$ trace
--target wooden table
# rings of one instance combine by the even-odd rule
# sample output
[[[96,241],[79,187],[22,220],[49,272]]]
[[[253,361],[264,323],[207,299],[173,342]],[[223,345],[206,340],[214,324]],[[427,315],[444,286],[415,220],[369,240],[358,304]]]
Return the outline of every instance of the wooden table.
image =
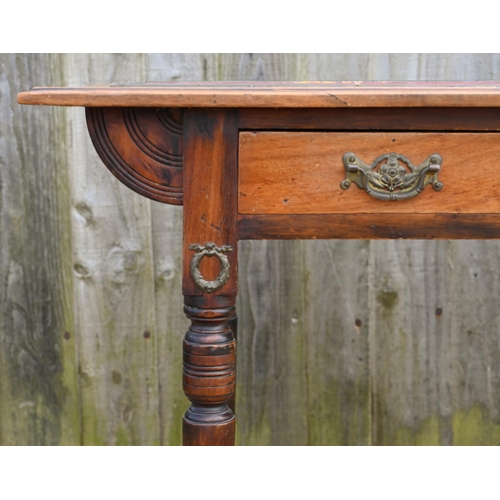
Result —
[[[191,404],[183,419],[183,442],[187,445],[234,445],[235,426],[234,399],[236,369],[235,302],[237,291],[238,240],[245,239],[499,238],[500,228],[500,168],[500,82],[404,82],[206,83],[155,83],[74,88],[36,88],[17,97],[20,104],[85,106],[90,137],[103,162],[118,179],[139,194],[162,203],[184,205],[183,278],[184,311],[192,323],[184,339],[184,390]]]

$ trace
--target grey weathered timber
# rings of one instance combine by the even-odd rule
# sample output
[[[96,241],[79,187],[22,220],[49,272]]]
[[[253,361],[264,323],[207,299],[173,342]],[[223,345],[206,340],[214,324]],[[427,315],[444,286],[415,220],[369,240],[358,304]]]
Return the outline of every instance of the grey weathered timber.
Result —
[[[122,186],[102,165],[89,140],[82,109],[18,106],[15,94],[38,84],[59,86],[151,80],[407,80],[500,79],[500,56],[488,54],[247,54],[1,55],[0,61],[0,444],[180,444],[181,417],[188,405],[181,386],[182,357],[181,342],[188,324],[182,309],[181,274],[182,208],[152,203]],[[237,443],[243,445],[500,444],[500,241],[244,241],[239,244]]]
[[[33,55],[29,56],[2,54],[0,58],[0,444],[5,445],[42,445],[79,444],[81,440],[76,345],[78,339],[73,314],[73,285],[71,228],[69,207],[70,185],[64,149],[66,145],[65,129],[68,125],[63,109],[20,108],[15,96],[20,88],[29,87],[42,80],[52,84],[61,81],[60,66],[62,58],[57,55]]]
[[[67,128],[68,140],[68,168],[71,181],[71,204],[72,226],[75,310],[75,320],[78,331],[79,363],[83,444],[136,444],[151,445],[160,443],[154,267],[152,253],[151,206],[149,201],[131,192],[105,170],[89,142],[84,115],[81,109],[66,109],[73,125]],[[66,55],[63,65],[65,85],[89,84],[96,80],[113,81],[131,78],[138,80],[144,79],[147,57],[143,55],[103,56]]]

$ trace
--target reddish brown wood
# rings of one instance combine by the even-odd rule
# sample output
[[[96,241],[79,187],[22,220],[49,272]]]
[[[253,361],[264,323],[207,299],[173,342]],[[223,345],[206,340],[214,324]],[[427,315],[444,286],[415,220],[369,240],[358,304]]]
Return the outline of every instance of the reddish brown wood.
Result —
[[[500,214],[401,214],[395,213],[382,216],[375,214],[356,214],[352,215],[334,214],[294,215],[239,215],[238,220],[238,239],[245,239],[500,239]]]
[[[183,444],[198,445],[208,444],[221,445],[234,444],[234,415],[228,404],[234,394],[236,370],[236,343],[229,322],[234,315],[234,307],[237,290],[237,247],[236,224],[238,120],[237,112],[233,110],[187,110],[184,117],[185,171],[184,182],[185,196],[183,270],[183,292],[185,296],[185,312],[192,323],[184,342],[184,390],[192,405],[185,415],[183,426]],[[228,254],[230,266],[229,280],[217,291],[209,293],[197,287],[191,276],[190,263],[195,252],[188,247],[193,244],[205,245],[210,241],[217,246],[230,245],[233,251]],[[205,279],[212,280],[219,273],[220,264],[216,257],[204,257],[200,269]]]
[[[18,95],[18,102],[22,104],[35,104],[73,106],[194,107],[227,107],[232,108],[273,107],[296,108],[390,107],[500,107],[500,82],[300,82],[296,83],[284,82],[199,82],[197,83],[155,83],[105,87],[101,86],[80,88],[36,88],[29,92],[23,92]]]
[[[231,268],[229,280],[222,290],[207,296],[213,306],[219,306],[216,298],[220,295],[232,296],[237,294],[237,248],[235,236],[237,209],[236,203],[237,183],[238,126],[236,111],[187,110],[184,117],[184,142],[185,146],[184,161],[184,186],[185,196],[183,253],[185,260],[183,271],[183,295],[194,296],[202,295],[202,291],[197,288],[190,275],[189,263],[194,252],[188,248],[192,244],[202,244],[212,242],[219,246],[232,244],[233,250],[228,255]],[[216,258],[204,260],[206,274],[213,278],[219,273],[220,264]]]
[[[120,108],[87,108],[86,112],[88,128],[94,147],[105,165],[121,182],[136,192],[153,200],[174,205],[181,205],[183,201],[183,142],[182,109]]]
[[[199,446],[234,446],[235,422],[234,418],[228,422],[222,423],[215,425],[206,425],[208,424],[197,425],[191,422],[188,425],[184,419],[183,423],[183,433],[184,439],[183,446],[190,446],[194,445]]]
[[[427,108],[389,108],[382,111],[378,108],[291,109],[285,108],[274,109],[260,108],[248,108],[240,110],[240,129],[246,130],[385,130],[432,131],[500,131],[500,111],[496,108]]]
[[[235,427],[235,416],[227,404],[234,393],[236,372],[236,342],[228,323],[234,314],[234,306],[217,309],[208,309],[186,305],[184,309],[186,314],[191,321],[191,325],[184,339],[184,355],[183,388],[191,404],[183,419],[183,445],[234,445]],[[203,300],[199,298],[189,302],[203,305]]]
[[[239,191],[238,210],[240,214],[326,214],[377,213],[384,219],[395,213],[500,213],[500,177],[497,172],[500,159],[500,133],[488,133],[342,132],[241,132],[240,137]],[[435,191],[430,185],[413,199],[396,202],[375,199],[353,184],[348,190],[342,190],[340,185],[345,176],[345,168],[341,159],[346,152],[353,152],[369,166],[379,155],[394,152],[404,155],[416,166],[437,152],[443,159],[439,180],[445,185],[441,191]]]

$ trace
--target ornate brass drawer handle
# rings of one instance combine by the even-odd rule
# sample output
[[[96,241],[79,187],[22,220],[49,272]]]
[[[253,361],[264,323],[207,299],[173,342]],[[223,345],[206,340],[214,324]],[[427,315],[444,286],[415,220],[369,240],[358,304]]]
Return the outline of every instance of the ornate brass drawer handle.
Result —
[[[435,153],[431,155],[419,166],[415,167],[408,158],[400,154],[392,153],[381,155],[370,165],[366,165],[353,152],[348,152],[343,155],[343,162],[346,172],[346,177],[341,183],[340,187],[345,190],[349,188],[352,181],[375,199],[396,201],[409,199],[415,197],[430,183],[436,191],[442,190],[443,184],[438,179],[438,174],[441,169],[442,157]],[[399,162],[405,163],[405,167]]]

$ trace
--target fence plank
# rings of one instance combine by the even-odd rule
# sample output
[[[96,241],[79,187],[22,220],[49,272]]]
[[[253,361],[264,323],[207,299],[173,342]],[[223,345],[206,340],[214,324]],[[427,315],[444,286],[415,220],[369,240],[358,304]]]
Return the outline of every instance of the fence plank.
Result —
[[[68,152],[68,166],[71,182],[71,205],[75,292],[74,308],[79,337],[79,352],[82,411],[82,444],[151,445],[160,443],[157,363],[154,282],[150,209],[150,202],[121,185],[104,167],[91,146],[82,109],[66,109],[71,125],[67,127],[68,141],[72,146]],[[86,85],[98,82],[135,81],[145,79],[145,55],[65,55],[64,60],[64,85]]]
[[[2,54],[0,60],[0,348],[0,443],[4,445],[35,445],[80,444],[80,430],[75,332],[73,313],[71,234],[69,212],[69,183],[64,154],[65,141],[64,130],[66,125],[63,109],[20,108],[17,102],[17,92],[43,82],[53,86],[60,83],[59,65],[60,57],[56,55],[16,55]]]
[[[307,317],[306,340],[308,356],[306,368],[308,383],[308,445],[366,445],[370,443],[371,420],[369,376],[368,309],[368,283],[369,241],[305,241],[304,256],[306,268],[305,292]]]

